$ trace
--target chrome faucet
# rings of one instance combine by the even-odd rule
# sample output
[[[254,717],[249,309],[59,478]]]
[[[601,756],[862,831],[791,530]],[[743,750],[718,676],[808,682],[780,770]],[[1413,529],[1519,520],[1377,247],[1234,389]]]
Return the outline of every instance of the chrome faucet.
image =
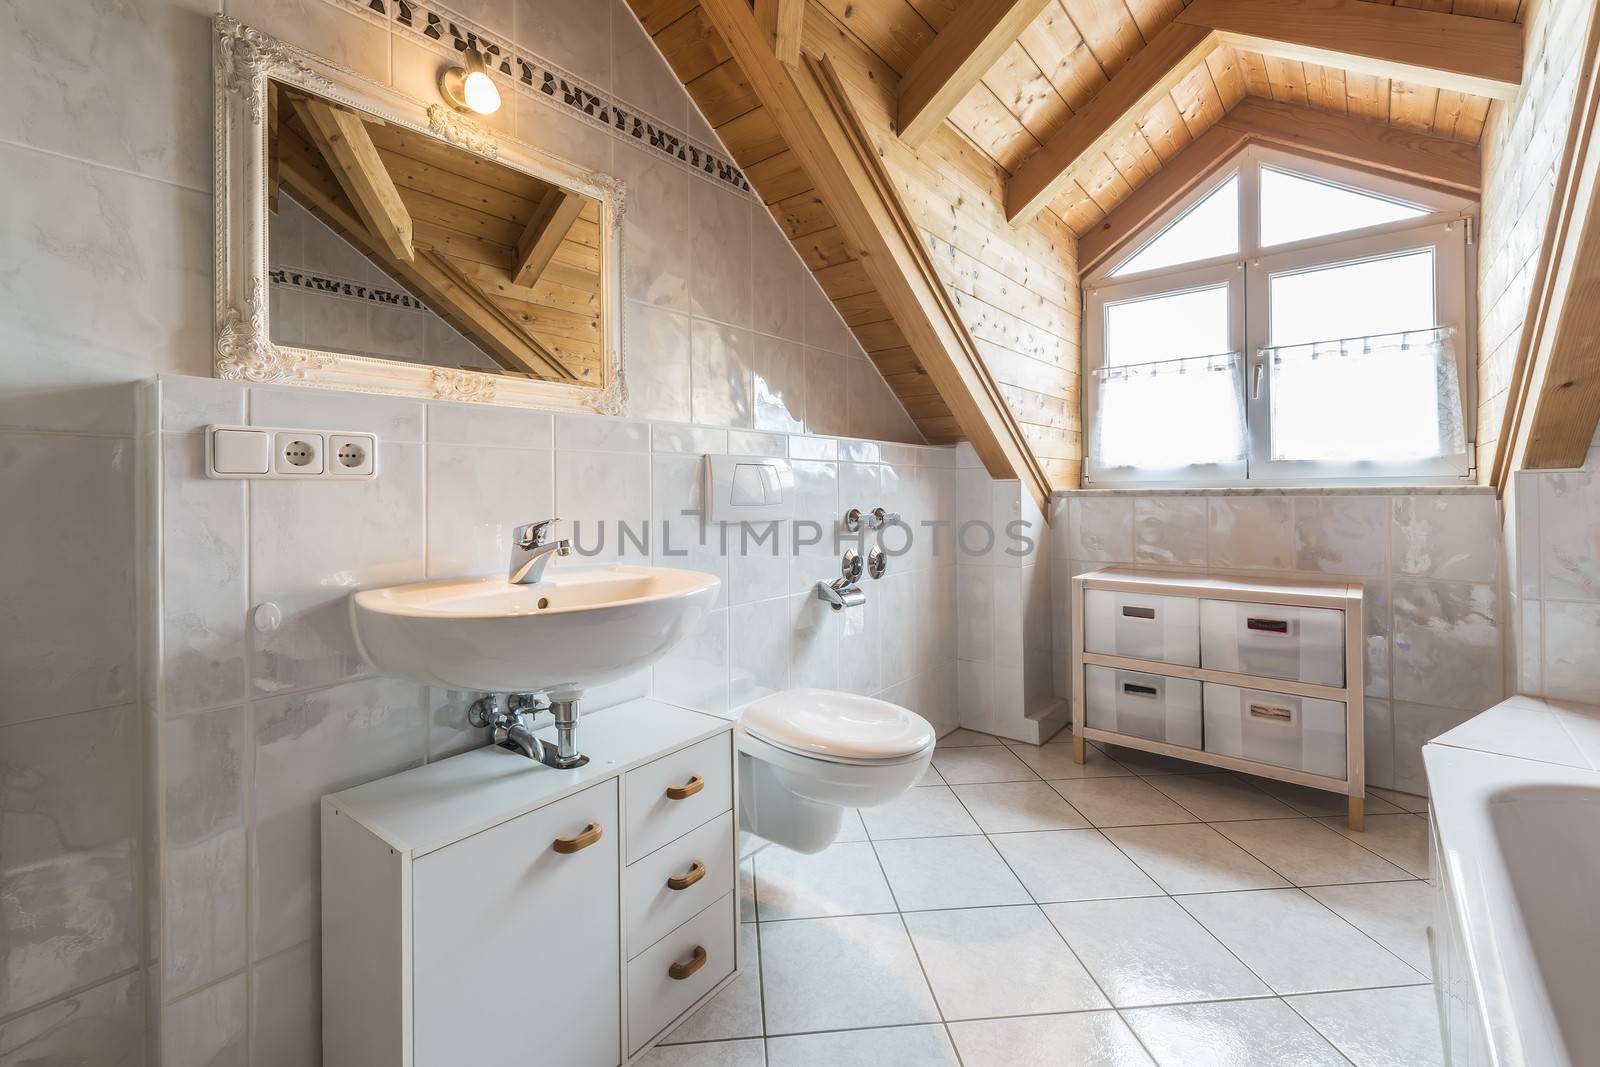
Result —
[[[551,540],[551,531],[559,519],[547,519],[514,528],[509,570],[509,583],[535,585],[540,582],[552,555],[568,556],[572,549],[567,539]]]

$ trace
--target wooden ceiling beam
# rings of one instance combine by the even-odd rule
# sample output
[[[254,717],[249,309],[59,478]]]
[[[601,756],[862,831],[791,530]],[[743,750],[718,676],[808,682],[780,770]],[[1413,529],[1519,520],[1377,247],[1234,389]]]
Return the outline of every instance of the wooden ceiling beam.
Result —
[[[585,206],[582,196],[552,185],[536,207],[518,241],[510,277],[515,285],[531,288],[549,264]]]
[[[1268,55],[1500,99],[1513,99],[1520,85],[1523,65],[1523,27],[1518,23],[1450,14],[1418,7],[1367,3],[1363,0],[1196,0],[1177,15],[1174,22],[1216,31],[1222,43]]]
[[[932,42],[911,65],[900,82],[897,125],[900,138],[912,146],[920,145],[935,131],[1005,52],[1053,0],[967,0]]]
[[[801,54],[802,30],[806,0],[755,0],[755,12],[762,29],[769,37],[774,53],[779,61],[791,67],[799,66]]]
[[[1362,119],[1252,97],[1240,103],[1221,119],[1218,125],[1244,132],[1255,141],[1293,149],[1474,196],[1480,192],[1482,177],[1481,153],[1476,144],[1428,135],[1379,121]]]
[[[412,219],[360,116],[315,98],[297,97],[295,108],[315,146],[321,154],[364,223],[368,232],[378,238],[393,257],[409,262],[414,259]]]
[[[1006,186],[1005,207],[1007,218],[1014,226],[1026,222],[1058,195],[1081,160],[1106,151],[1112,141],[1123,133],[1128,123],[1147,113],[1215,49],[1215,34],[1210,29],[1174,22],[1162,29],[1148,45],[1136,53],[1087,104],[1064,122],[1036,152],[1024,159]]]
[[[861,255],[851,266],[859,265],[884,302],[992,477],[1018,479],[1042,509],[1048,506],[1049,483],[965,325],[883,161],[830,62],[804,55],[799,70],[778,61],[746,0],[703,0],[702,8],[730,50],[759,103],[772,114],[783,137],[842,231]]]

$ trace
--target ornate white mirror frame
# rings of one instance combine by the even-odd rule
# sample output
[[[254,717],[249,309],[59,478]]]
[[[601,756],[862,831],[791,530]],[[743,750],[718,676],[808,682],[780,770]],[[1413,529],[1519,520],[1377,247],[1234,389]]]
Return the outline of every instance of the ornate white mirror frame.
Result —
[[[298,384],[363,392],[619,415],[626,411],[627,391],[623,358],[621,222],[625,206],[625,187],[619,179],[588,170],[514,139],[490,132],[438,101],[418,101],[225,16],[215,17],[214,178],[215,376],[261,383]],[[269,80],[296,87],[594,198],[601,204],[602,264],[601,282],[603,383],[598,387],[417,364],[274,344],[269,332],[268,269],[268,160],[267,97]]]

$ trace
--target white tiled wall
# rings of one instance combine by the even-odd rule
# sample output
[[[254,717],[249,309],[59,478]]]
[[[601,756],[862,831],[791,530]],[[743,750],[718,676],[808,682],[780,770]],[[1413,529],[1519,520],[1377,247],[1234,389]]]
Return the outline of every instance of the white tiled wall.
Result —
[[[0,222],[0,742],[0,1062],[22,1048],[28,1060],[136,1064],[147,1060],[141,1015],[165,998],[146,989],[160,937],[139,878],[147,852],[140,830],[158,807],[145,756],[216,759],[229,770],[166,786],[211,796],[251,765],[242,727],[146,741],[140,722],[155,706],[141,691],[139,647],[157,638],[135,625],[139,580],[135,383],[158,373],[207,376],[212,361],[212,15],[226,13],[415,96],[432,94],[440,56],[389,30],[362,0],[153,0],[90,4],[17,0],[0,16],[0,170],[7,178]],[[728,422],[738,427],[917,440],[908,420],[764,209],[517,92],[491,125],[627,181],[625,346],[637,415],[689,421],[693,396],[719,397]],[[282,544],[263,522],[257,542],[231,516],[236,503],[211,496],[169,468],[170,482],[215,520],[172,532],[171,553],[198,561],[175,580],[188,607],[165,618],[160,638],[173,650],[172,699],[193,708],[341,676],[349,660],[327,640],[328,614],[262,641],[269,669],[245,666],[239,573],[260,552],[256,574],[293,578],[282,552],[322,552],[314,527],[295,528],[295,503],[283,503]],[[704,142],[713,137],[623,0],[456,0],[458,12]],[[305,993],[286,962],[248,982],[237,976],[181,1003],[197,1027],[167,1049],[167,1062],[243,1062],[249,1045],[236,1021],[286,987]],[[171,830],[185,849],[231,855],[243,848],[243,801],[228,801]],[[233,929],[227,905],[208,912],[203,863],[173,889],[195,904],[188,921]],[[243,951],[217,941],[215,958],[163,960],[186,991]],[[441,544],[435,530],[359,530],[388,554]],[[408,491],[398,480],[367,490],[405,508],[422,485],[452,485],[449,469],[430,478],[417,457]],[[256,1062],[297,1063],[267,1026],[254,1037]],[[545,479],[509,477],[527,507],[560,483],[560,470]],[[695,325],[726,326],[729,344],[694,359]],[[465,535],[437,558],[441,568],[464,562],[483,547]],[[422,456],[423,438],[395,433],[396,452]],[[285,602],[314,607],[318,589],[291,587]],[[372,556],[370,577],[396,570],[393,556]],[[335,545],[355,534],[335,524],[320,531]]]
[[[597,522],[650,528],[647,549],[628,543],[620,558],[709,571],[723,580],[722,597],[700,631],[654,668],[585,698],[585,713],[640,694],[723,715],[777,688],[812,684],[876,695],[916,709],[944,731],[956,726],[956,561],[948,538],[938,549],[920,538],[926,521],[951,525],[957,509],[954,449],[493,408],[168,376],[159,382],[158,491],[160,578],[158,693],[161,1028],[167,1047],[250,1048],[253,1063],[315,1063],[318,1018],[318,842],[317,799],[326,793],[483,744],[464,719],[470,696],[367,675],[353,646],[346,612],[352,589],[503,569],[509,557],[511,525],[559,515],[581,551],[596,547]],[[203,478],[203,425],[240,421],[369,430],[380,434],[379,478],[366,483],[222,482]],[[803,526],[752,548],[700,541],[701,522],[681,513],[700,504],[704,452],[790,456],[797,475],[799,520],[816,523],[826,540],[808,547]],[[919,537],[879,581],[865,581],[866,607],[837,615],[811,593],[813,583],[839,574],[831,530],[846,509],[877,507],[900,513]],[[266,603],[279,608],[280,623],[256,625]]]
[[[1052,516],[1057,692],[1068,694],[1070,576],[1109,564],[1124,563],[1198,571],[1349,577],[1363,582],[1366,637],[1367,768],[1370,785],[1420,793],[1428,791],[1419,748],[1427,740],[1497,702],[1503,695],[1499,510],[1491,490],[1274,491],[1268,490],[1149,493],[1095,491],[1058,494],[1052,499]]]
[[[1508,494],[1507,553],[1510,568],[1508,608],[1512,622],[1513,667],[1508,672],[1518,692],[1600,704],[1600,535],[1600,437],[1596,437],[1582,470],[1567,472],[1519,471]]]

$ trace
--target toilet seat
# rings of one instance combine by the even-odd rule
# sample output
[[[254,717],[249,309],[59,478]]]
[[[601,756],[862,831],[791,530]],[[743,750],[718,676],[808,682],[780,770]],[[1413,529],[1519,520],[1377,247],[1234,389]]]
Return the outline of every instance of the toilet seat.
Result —
[[[802,757],[849,765],[877,765],[898,763],[917,758],[933,746],[936,738],[931,725],[920,716],[888,701],[825,689],[804,688],[779,692],[750,703],[739,716],[743,732],[771,747]]]

